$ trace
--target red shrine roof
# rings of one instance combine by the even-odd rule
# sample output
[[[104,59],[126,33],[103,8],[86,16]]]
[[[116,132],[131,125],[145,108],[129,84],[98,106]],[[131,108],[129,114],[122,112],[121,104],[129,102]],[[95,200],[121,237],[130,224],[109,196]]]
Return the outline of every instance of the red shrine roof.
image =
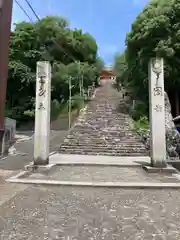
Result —
[[[107,70],[105,69],[101,71],[100,77],[108,77],[115,76],[115,75],[112,70]]]

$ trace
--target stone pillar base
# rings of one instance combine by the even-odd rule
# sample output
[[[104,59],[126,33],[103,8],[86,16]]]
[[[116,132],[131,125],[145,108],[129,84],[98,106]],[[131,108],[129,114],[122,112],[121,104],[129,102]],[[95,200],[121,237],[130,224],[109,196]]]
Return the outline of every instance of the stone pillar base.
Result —
[[[35,162],[31,163],[30,164],[25,166],[25,171],[32,172],[41,173],[50,169],[54,166],[54,164],[40,165],[36,165],[33,163]]]
[[[34,160],[34,166],[44,166],[49,164],[49,157],[46,159],[44,159],[40,157],[39,157],[35,159]]]
[[[143,169],[149,173],[161,173],[170,174],[177,173],[177,170],[173,167],[169,165],[166,165],[166,167],[155,167],[148,165],[150,166],[146,165],[141,166],[143,167]]]
[[[151,164],[150,165],[151,167],[160,168],[166,168],[167,166],[167,162],[165,161],[155,161],[151,160]]]

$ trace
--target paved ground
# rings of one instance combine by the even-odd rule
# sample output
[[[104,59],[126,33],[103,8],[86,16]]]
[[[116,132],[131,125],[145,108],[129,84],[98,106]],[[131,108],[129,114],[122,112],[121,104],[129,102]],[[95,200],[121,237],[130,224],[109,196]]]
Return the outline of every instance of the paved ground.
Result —
[[[20,177],[21,179],[25,178],[31,180],[31,179],[36,180],[49,180],[74,182],[101,182],[117,182],[136,182],[144,183],[142,182],[155,183],[174,183],[174,185],[180,182],[180,180],[175,177],[172,173],[148,173],[140,166],[134,167],[126,166],[128,167],[112,166],[93,166],[71,165],[69,166],[64,165],[60,166],[54,166],[49,170],[44,172],[40,171],[28,174],[24,176]]]
[[[61,239],[80,239],[114,240],[112,239],[123,240],[180,240],[180,196],[179,191],[162,191],[110,189],[98,188],[93,189],[91,188],[50,187],[48,188],[40,186],[35,187],[31,186],[22,193],[17,195],[7,203],[0,207],[0,232],[2,240],[18,239],[19,240],[26,240],[30,239],[35,240],[52,239],[50,240]]]
[[[74,188],[70,187],[31,185],[13,184],[5,183],[5,178],[22,170],[26,164],[32,161],[33,151],[33,139],[28,141],[22,142],[15,146],[17,150],[26,154],[26,155],[9,156],[8,158],[0,161],[0,240],[62,240],[104,240],[180,240],[180,191],[176,190],[159,190],[111,188],[81,187]],[[137,180],[141,173],[140,171],[133,172],[132,168],[117,172],[117,168],[112,167],[111,170],[106,168],[98,168],[91,170],[87,166],[75,168],[67,166],[55,173],[55,177],[58,178],[77,180],[78,177],[87,179],[101,177],[103,182],[104,177],[117,180],[126,177]],[[66,131],[51,131],[51,151],[57,150],[60,143],[66,134]]]
[[[57,239],[78,240],[103,240],[180,240],[180,192],[176,190],[134,189],[112,188],[80,187],[70,187],[31,185],[22,185],[8,184],[7,187],[11,188],[12,192],[17,192],[13,195],[8,192],[8,196],[4,201],[0,201],[0,239],[5,240],[17,239],[18,240],[53,240]],[[54,171],[57,178],[76,180],[78,175],[82,181],[82,177],[91,178],[95,175],[98,177],[110,177],[111,180],[119,178],[124,179],[140,178],[142,172],[134,168],[126,168],[126,170],[117,172],[117,167],[97,167],[77,166],[76,167],[68,166],[58,167],[58,171]]]
[[[18,154],[14,156],[8,156],[4,159],[0,159],[0,205],[18,193],[22,191],[27,188],[27,186],[19,184],[9,184],[5,182],[5,179],[11,176],[16,174],[22,170],[23,170],[25,165],[29,164],[33,159],[33,137],[32,139],[23,141],[15,144],[15,148],[16,148]],[[51,131],[50,152],[54,151],[58,148],[60,143],[64,138],[67,133],[67,131]],[[22,132],[20,133],[29,137],[32,136],[32,132]]]
[[[22,170],[24,167],[26,165],[33,160],[33,143],[34,139],[32,138],[29,140],[25,140],[15,144],[14,146],[17,151],[17,155],[10,156],[6,157],[8,158],[0,159],[0,169],[16,171],[17,170]],[[50,146],[50,152],[55,151],[59,148],[60,144],[63,140],[67,133],[67,130],[62,130],[64,131],[51,131]],[[26,132],[22,135],[32,136],[32,132]]]

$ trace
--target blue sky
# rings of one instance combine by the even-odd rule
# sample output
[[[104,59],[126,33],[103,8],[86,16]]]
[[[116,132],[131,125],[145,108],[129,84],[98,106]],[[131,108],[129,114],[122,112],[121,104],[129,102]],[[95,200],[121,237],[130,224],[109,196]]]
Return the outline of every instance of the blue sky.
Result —
[[[147,4],[148,0],[81,0],[29,0],[36,12],[40,18],[49,15],[58,15],[63,16],[69,19],[72,28],[82,28],[84,32],[89,32],[96,40],[99,47],[99,54],[104,60],[106,64],[112,64],[114,57],[115,53],[122,52],[125,46],[125,40],[126,34],[131,28],[131,24],[134,20],[138,14],[144,7]],[[14,1],[13,12],[13,23],[18,22],[24,20],[29,21],[27,17],[17,5]],[[18,0],[19,2],[33,19],[36,20],[36,18],[28,7],[24,0]]]

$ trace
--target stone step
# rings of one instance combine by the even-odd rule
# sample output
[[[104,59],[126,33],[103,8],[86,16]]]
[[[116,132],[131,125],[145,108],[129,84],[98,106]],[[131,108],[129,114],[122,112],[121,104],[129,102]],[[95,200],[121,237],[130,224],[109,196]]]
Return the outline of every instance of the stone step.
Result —
[[[105,132],[109,132],[117,134],[122,133],[130,134],[130,132],[133,136],[131,129],[130,131],[129,126],[125,127],[127,126],[122,126],[121,128],[117,128],[115,129],[111,127],[110,128],[107,124],[107,127],[104,123],[103,126],[101,123],[101,126],[95,124],[83,125],[82,125],[78,124],[80,125],[75,125],[73,129],[73,131],[76,130],[85,131],[89,132],[90,131],[97,132],[97,129],[101,129],[101,131]]]
[[[90,134],[92,136],[101,136],[99,135],[106,136],[111,135],[119,137],[121,136],[134,137],[132,138],[137,139],[140,137],[134,135],[130,132],[124,132],[126,131],[120,132],[113,132],[106,130],[106,131],[100,128],[95,130],[93,129],[78,129],[74,128],[73,131],[71,130],[68,135],[71,135],[75,133],[84,134]]]
[[[112,138],[112,135],[110,139],[110,136],[109,138],[104,136],[105,137],[99,137],[97,136],[96,138],[92,136],[88,136],[82,135],[84,136],[76,135],[72,136],[74,137],[69,137],[65,139],[68,141],[76,141],[84,143],[84,141],[87,142],[85,141],[91,142],[93,141],[95,143],[100,141],[115,142],[119,142],[125,144],[133,144],[131,145],[138,143],[139,143],[143,144],[139,138],[135,139],[129,138],[127,136],[126,140],[121,138],[121,139]]]
[[[61,145],[60,150],[71,151],[75,151],[96,152],[102,152],[106,151],[104,152],[120,153],[128,152],[129,153],[144,153],[146,151],[144,147],[144,149],[136,148],[121,148],[117,149],[107,148],[103,147],[105,148],[92,148],[84,147],[80,148],[76,147],[70,147],[62,146]]]
[[[70,131],[67,137],[64,142],[60,147],[60,153],[75,154],[100,155],[115,156],[147,156],[148,154],[143,143],[138,135],[131,131],[130,126],[130,117],[122,112],[121,111],[126,106],[125,101],[121,98],[119,93],[113,88],[108,86],[104,86],[97,89],[95,98],[90,102],[87,108]]]
[[[141,152],[139,153],[135,152],[131,153],[133,152],[103,152],[105,151],[101,152],[94,152],[75,150],[69,151],[59,150],[59,153],[62,154],[70,154],[74,155],[72,154],[79,155],[95,155],[110,156],[133,156],[131,157],[140,156],[149,156],[148,152],[146,151],[141,153]]]
[[[102,116],[106,116],[107,118],[107,120],[114,119],[121,121],[127,121],[130,120],[126,117],[118,116],[119,115],[114,115],[114,113],[112,112],[108,114],[106,113],[108,112],[104,112],[98,113],[97,112],[93,114],[92,112],[86,112],[85,115],[88,119],[93,119],[91,118],[96,117],[98,119],[102,118]],[[90,114],[92,115],[89,115]]]
[[[123,152],[143,152],[147,150],[144,148],[138,148],[136,147],[132,148],[128,147],[130,148],[121,147],[123,148],[113,147],[115,148],[109,147],[95,147],[91,148],[93,147],[84,146],[80,147],[81,146],[69,146],[64,145],[60,146],[60,149],[69,150],[80,150],[84,149],[82,150],[93,151],[108,151]]]
[[[85,128],[86,127],[81,128],[79,128],[79,129],[75,127],[71,130],[70,131],[68,135],[72,135],[77,132],[78,133],[82,134],[86,133],[87,134],[91,134],[92,136],[107,135],[112,135],[112,134],[117,136],[120,135],[130,136],[134,138],[135,139],[139,139],[139,136],[135,134],[130,131],[113,131],[106,129],[108,130],[106,130],[102,128],[95,128],[97,129],[91,128],[87,128],[89,127]]]
[[[105,127],[103,126],[107,125],[105,126],[110,128],[113,127],[114,124],[118,130],[123,130],[123,129],[125,126],[128,130],[129,128],[129,123],[124,122],[123,124],[122,121],[116,120],[106,120],[106,119],[105,115],[104,117],[101,121],[99,120],[86,119],[86,121],[79,120],[79,124],[76,124],[76,126],[80,126],[81,127],[90,125],[88,126],[90,126],[101,124],[101,127]]]
[[[86,112],[85,115],[88,119],[90,119],[94,117],[97,117],[98,119],[102,118],[102,114],[107,117],[107,121],[109,118],[109,120],[113,118],[114,119],[121,121],[128,121],[129,119],[127,117],[119,115],[118,117],[118,115],[114,115],[113,112],[110,112],[108,115],[107,111],[103,112],[97,112],[93,114],[92,112]],[[90,116],[87,114],[91,114]]]
[[[91,133],[87,132],[86,134],[86,132],[82,132],[74,131],[75,132],[70,132],[67,137],[67,139],[76,139],[77,137],[84,140],[84,139],[88,138],[86,139],[115,139],[116,142],[117,140],[122,142],[123,143],[127,141],[128,142],[132,142],[132,143],[137,141],[141,139],[139,136],[134,136],[129,134],[127,135],[123,135],[123,133],[120,137],[120,135],[113,135],[109,133],[105,134],[104,134],[100,132],[95,134],[93,131]]]
[[[84,123],[79,123],[75,125],[74,124],[74,128],[82,130],[80,129],[92,129],[96,130],[96,128],[99,128],[103,130],[104,128],[104,130],[109,129],[107,130],[122,132],[120,131],[124,132],[127,131],[132,133],[132,131],[129,127],[129,124],[125,125],[126,124],[122,124],[118,127],[115,127],[111,126],[112,124],[107,124],[107,123],[102,121],[99,123],[93,122],[95,123],[88,123],[88,121],[85,122],[87,123],[82,122]],[[119,123],[116,123],[116,125],[119,125]],[[115,125],[115,124],[113,121],[113,125]]]
[[[124,143],[128,142],[133,144],[134,143],[138,141],[139,140],[141,139],[137,138],[133,138],[132,136],[120,135],[121,136],[106,135],[100,134],[99,136],[97,135],[92,135],[85,133],[77,133],[75,134],[74,132],[73,136],[67,138],[67,139],[72,140],[73,140],[77,139],[83,141],[87,140],[88,142],[88,140],[93,141],[91,140],[97,141],[101,140],[112,141],[113,139],[113,142],[119,142]]]
[[[132,148],[145,149],[144,145],[142,144],[127,145],[125,144],[121,145],[123,144],[102,144],[104,143],[100,144],[94,144],[90,143],[86,142],[88,143],[65,143],[60,146],[67,147],[67,148],[70,147],[83,147],[87,146],[89,148],[93,148],[91,149],[97,148],[95,149],[102,148],[110,149],[114,148],[116,149],[119,148]]]
[[[110,142],[98,141],[100,142],[87,141],[81,142],[83,141],[67,141],[65,140],[62,145],[68,146],[72,146],[76,147],[77,146],[82,147],[88,145],[88,146],[93,148],[95,147],[99,148],[97,147],[104,147],[109,146],[114,148],[118,147],[118,148],[122,147],[131,148],[137,147],[135,148],[145,148],[144,145],[144,144],[139,143],[135,144],[135,142],[133,145],[129,144],[122,144],[124,145],[119,144],[116,142],[110,141],[112,142],[108,141]]]

